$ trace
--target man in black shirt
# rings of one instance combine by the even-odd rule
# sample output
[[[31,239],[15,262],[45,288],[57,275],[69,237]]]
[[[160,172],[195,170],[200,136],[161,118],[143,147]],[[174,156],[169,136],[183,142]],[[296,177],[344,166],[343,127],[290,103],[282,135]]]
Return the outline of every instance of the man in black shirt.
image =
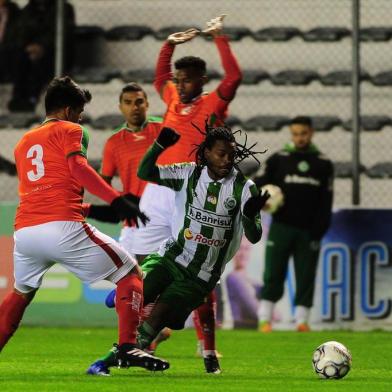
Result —
[[[271,323],[272,313],[275,303],[282,297],[284,290],[284,281],[286,276],[289,258],[293,256],[295,269],[296,287],[295,303],[296,309],[295,315],[297,331],[309,331],[308,323],[310,310],[312,304],[320,241],[330,225],[333,194],[333,164],[326,156],[322,154],[312,142],[313,133],[312,122],[309,117],[300,116],[293,119],[290,126],[292,142],[274,154],[267,160],[264,174],[254,180],[259,187],[268,184],[273,184],[281,188],[284,198],[284,204],[274,213],[266,246],[264,278],[259,315],[260,329],[263,333],[272,331]]]

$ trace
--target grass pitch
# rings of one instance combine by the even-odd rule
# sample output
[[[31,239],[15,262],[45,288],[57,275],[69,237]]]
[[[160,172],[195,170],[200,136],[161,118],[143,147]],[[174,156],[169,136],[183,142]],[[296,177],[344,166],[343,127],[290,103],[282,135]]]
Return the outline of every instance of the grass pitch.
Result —
[[[373,392],[390,391],[392,383],[392,334],[387,332],[345,332],[337,331],[302,333],[290,332],[275,332],[265,335],[252,331],[218,331],[218,347],[224,356],[221,360],[222,375],[205,375],[202,360],[195,356],[195,335],[193,330],[175,332],[171,339],[160,346],[157,354],[170,361],[171,367],[167,372],[154,374],[139,368],[123,369],[113,369],[111,377],[97,377],[84,375],[85,370],[92,361],[105,352],[116,338],[116,331],[112,329],[84,329],[34,328],[22,327],[16,334],[0,355],[0,391],[125,391],[221,391],[282,391],[287,392],[360,391]],[[349,374],[342,380],[321,380],[314,373],[311,366],[311,358],[314,348],[328,340],[338,340],[350,349],[353,356],[353,366]]]

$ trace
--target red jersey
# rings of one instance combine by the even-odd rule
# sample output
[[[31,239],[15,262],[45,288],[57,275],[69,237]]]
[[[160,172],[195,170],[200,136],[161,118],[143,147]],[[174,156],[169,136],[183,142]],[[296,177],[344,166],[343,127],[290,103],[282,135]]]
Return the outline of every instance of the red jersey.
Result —
[[[162,48],[158,60],[154,85],[167,105],[167,109],[162,126],[172,127],[182,136],[177,143],[163,152],[158,159],[157,164],[171,164],[181,162],[195,161],[195,154],[191,154],[192,150],[204,140],[204,135],[197,130],[198,129],[191,124],[195,124],[204,133],[206,120],[212,126],[221,124],[226,117],[229,103],[234,98],[235,92],[241,80],[242,75],[236,60],[230,49],[227,38],[223,36],[213,39],[218,49],[225,72],[225,77],[219,85],[217,89],[210,93],[203,94],[195,99],[191,102],[186,104],[181,103],[175,84],[171,80],[172,76],[171,69],[171,59],[175,46],[165,43]]]
[[[40,126],[27,132],[16,145],[14,153],[19,182],[19,194],[20,200],[15,219],[15,229],[17,230],[23,227],[36,225],[52,221],[83,221],[82,209],[83,189],[79,182],[71,176],[67,160],[70,155],[79,154],[86,157],[89,137],[87,130],[80,125],[75,123],[54,119],[49,119]]]
[[[139,131],[133,131],[127,128],[125,124],[118,128],[116,133],[109,138],[105,144],[102,163],[101,174],[106,177],[112,177],[117,174],[120,178],[123,186],[123,193],[131,193],[140,197],[142,194],[147,182],[140,179],[137,175],[137,170],[140,162],[147,150],[158,136],[162,126],[162,119],[155,117],[148,117],[146,122]]]

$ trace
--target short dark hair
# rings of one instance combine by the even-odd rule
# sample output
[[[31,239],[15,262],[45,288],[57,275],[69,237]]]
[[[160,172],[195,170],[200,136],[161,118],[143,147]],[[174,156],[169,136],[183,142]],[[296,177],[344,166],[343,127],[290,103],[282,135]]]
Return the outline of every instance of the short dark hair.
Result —
[[[313,123],[311,117],[307,116],[296,116],[291,120],[290,125],[297,124],[308,126],[311,128],[313,128]]]
[[[63,77],[56,77],[48,85],[45,96],[45,106],[46,114],[49,114],[66,107],[70,107],[74,109],[82,106],[91,101],[91,93],[87,89],[83,89],[68,76]]]
[[[206,72],[206,62],[202,59],[198,57],[192,56],[186,56],[179,59],[174,63],[175,67],[176,70],[180,70],[186,68],[191,68],[203,74],[207,73]]]
[[[138,84],[134,82],[131,82],[127,84],[122,88],[119,98],[120,103],[122,99],[124,93],[131,92],[139,92],[139,91],[143,93],[145,98],[147,99],[147,95],[144,89]]]

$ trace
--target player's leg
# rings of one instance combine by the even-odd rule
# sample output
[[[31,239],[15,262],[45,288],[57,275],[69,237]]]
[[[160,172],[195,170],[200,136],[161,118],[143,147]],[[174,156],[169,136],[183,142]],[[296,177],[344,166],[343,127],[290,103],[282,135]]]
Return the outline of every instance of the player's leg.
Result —
[[[62,225],[62,238],[56,245],[55,259],[84,282],[91,283],[104,279],[112,282],[117,285],[117,291],[116,310],[118,318],[118,327],[119,339],[118,352],[116,356],[117,362],[122,366],[137,366],[152,370],[165,370],[170,366],[167,362],[147,354],[137,348],[136,339],[136,334],[143,302],[143,290],[142,273],[135,260],[118,243],[108,236],[100,232],[92,226],[86,223],[74,222],[56,222]]]
[[[295,311],[295,315],[296,327],[299,332],[306,332],[310,330],[309,324],[310,310],[312,306],[317,268],[319,255],[319,247],[320,245],[318,241],[312,241],[309,235],[306,231],[298,231],[297,239],[293,255],[296,281]]]
[[[14,271],[15,281],[14,290],[6,296],[0,306],[0,352],[17,329],[27,307],[30,303],[41,284],[43,275],[54,264],[45,257],[47,249],[48,241],[55,240],[56,234],[46,229],[45,225],[36,225],[38,226],[27,227],[19,230],[14,233],[15,244],[14,251]]]
[[[275,303],[282,297],[284,290],[284,281],[286,276],[289,257],[293,244],[293,233],[289,226],[276,223],[272,223],[270,229],[266,245],[265,260],[265,264],[263,278],[263,286],[261,296],[261,301],[259,311],[259,328],[261,332],[270,332],[272,328],[271,324],[273,311]]]

